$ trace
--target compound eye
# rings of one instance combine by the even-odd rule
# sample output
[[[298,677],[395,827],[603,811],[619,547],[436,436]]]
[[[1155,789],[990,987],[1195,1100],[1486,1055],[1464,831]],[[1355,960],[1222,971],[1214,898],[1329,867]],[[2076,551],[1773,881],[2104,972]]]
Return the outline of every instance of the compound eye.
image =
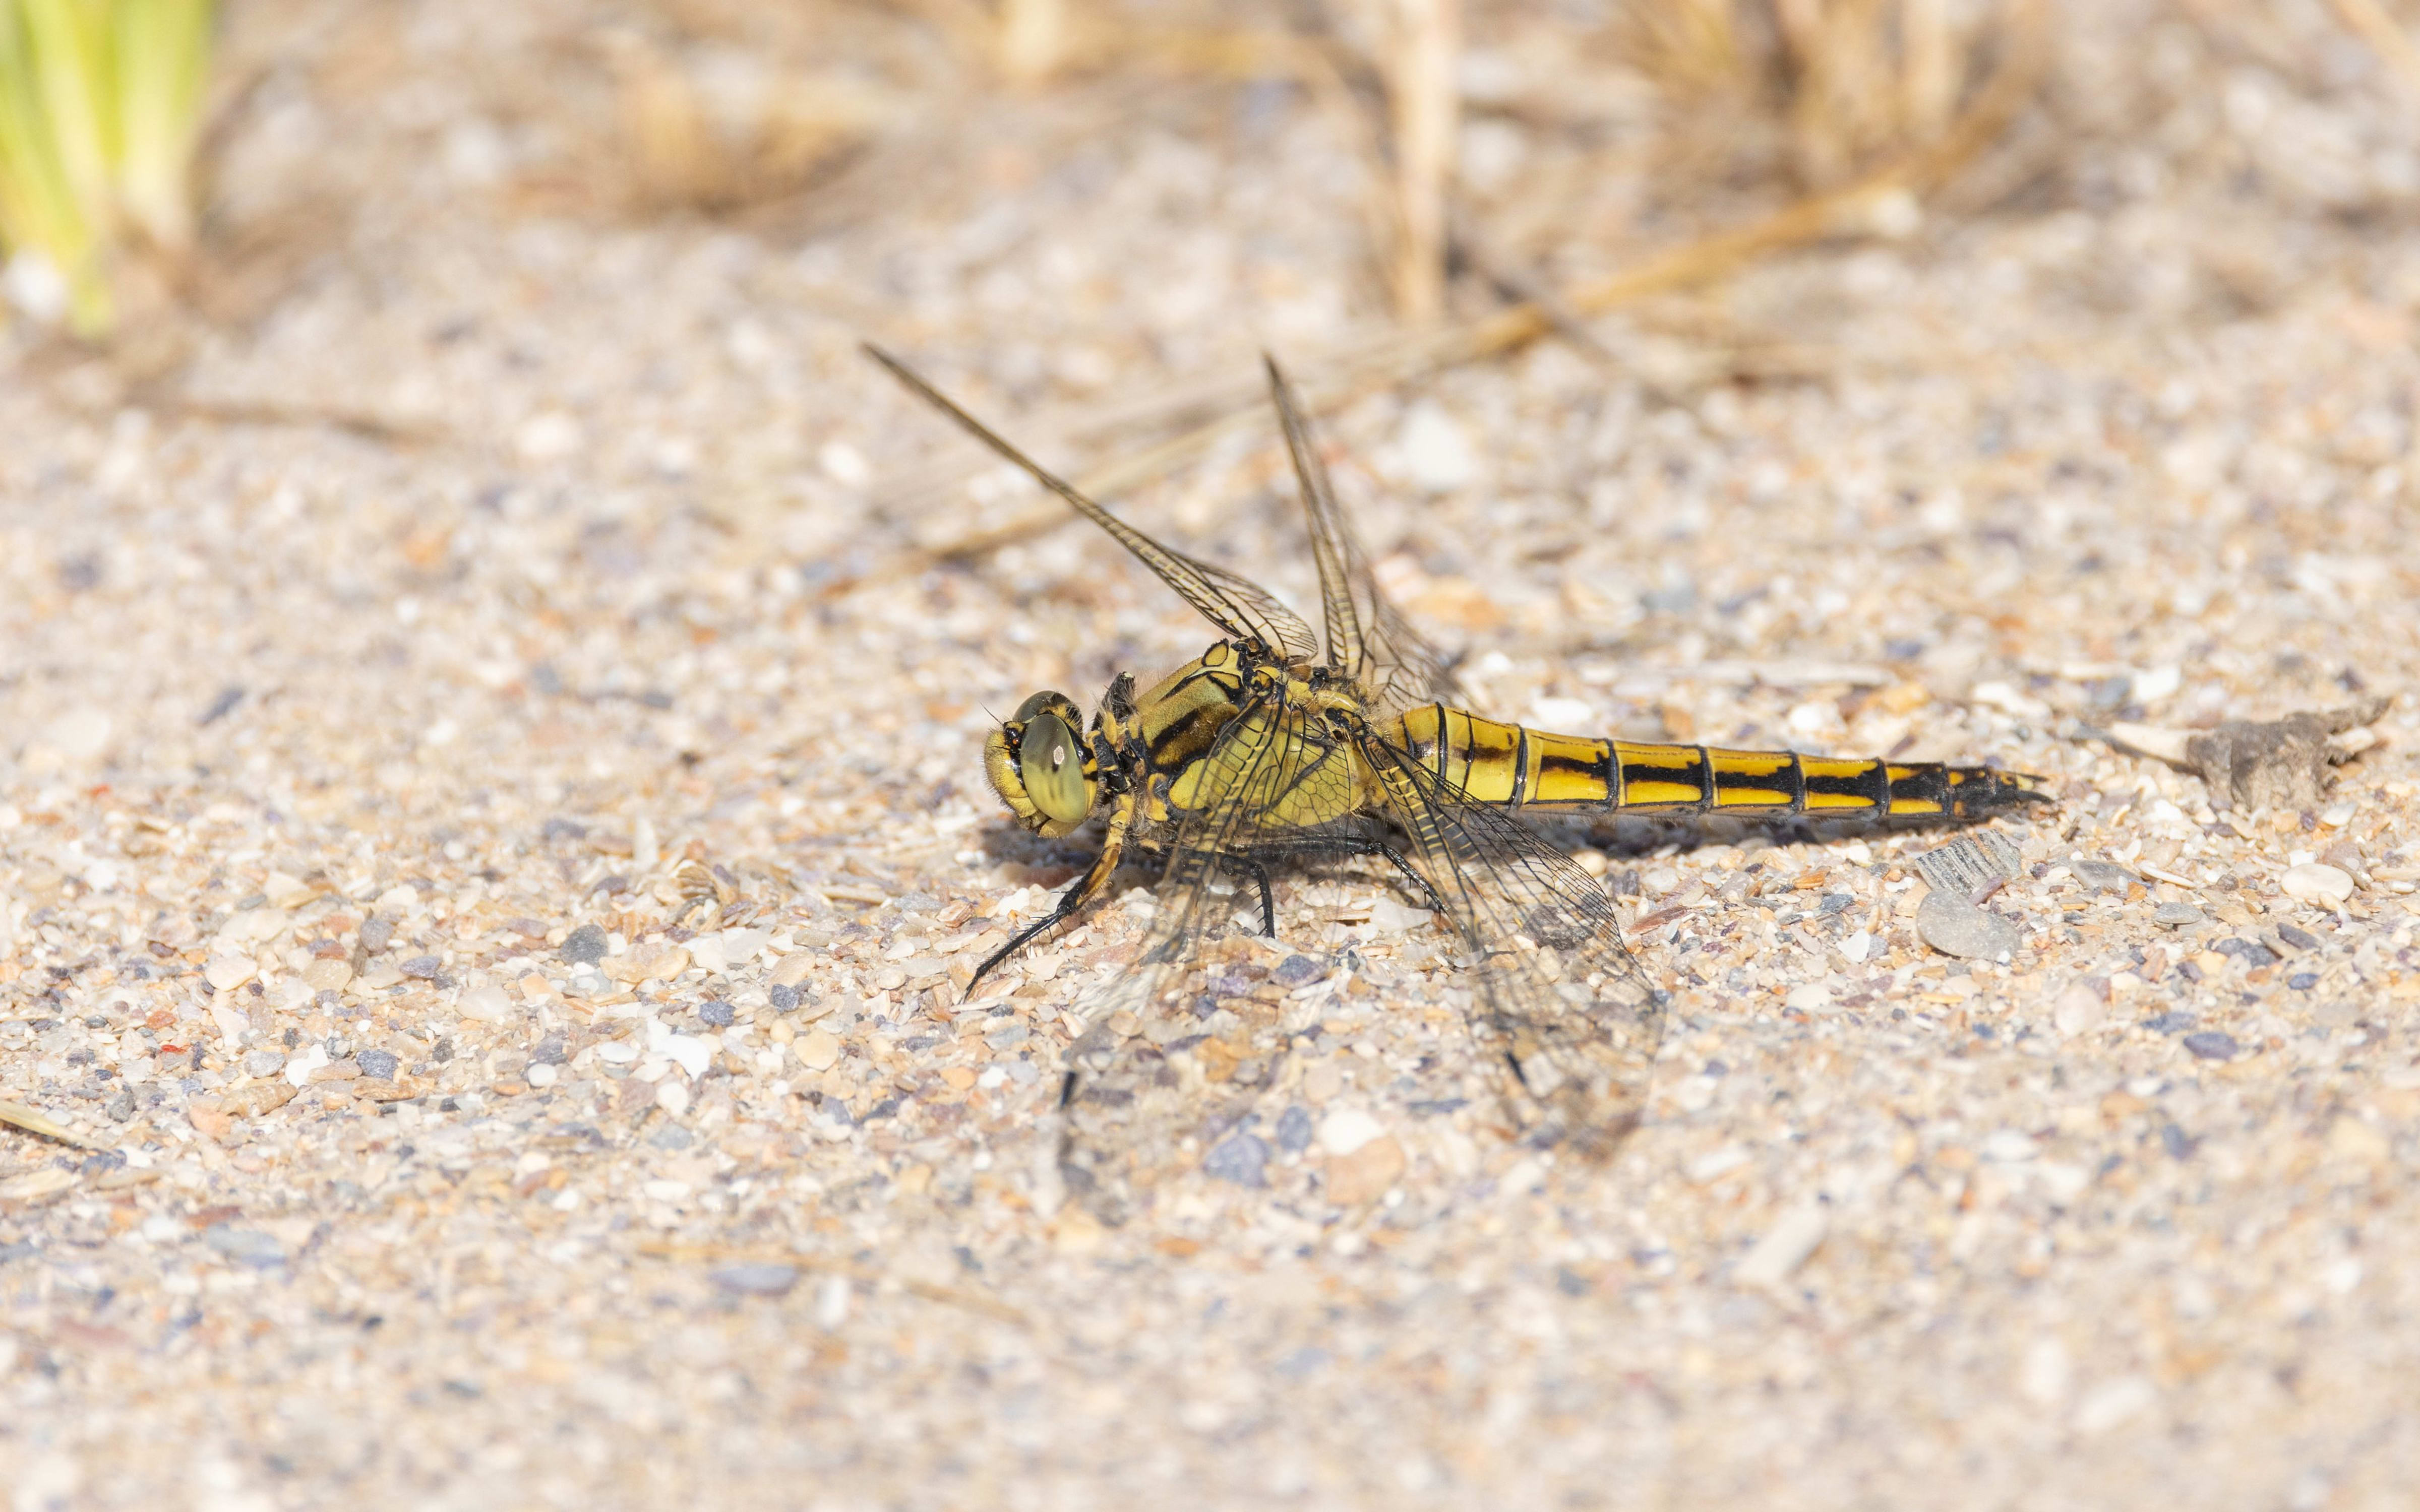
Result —
[[[1018,768],[1029,798],[1037,810],[1054,822],[1072,825],[1085,819],[1091,806],[1077,733],[1070,724],[1056,712],[1041,712],[1027,717],[1018,753]]]

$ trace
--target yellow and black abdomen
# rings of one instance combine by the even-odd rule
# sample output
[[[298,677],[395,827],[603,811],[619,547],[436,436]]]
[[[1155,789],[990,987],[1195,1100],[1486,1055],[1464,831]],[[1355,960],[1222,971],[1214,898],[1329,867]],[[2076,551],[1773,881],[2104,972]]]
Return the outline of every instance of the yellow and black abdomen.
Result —
[[[1437,703],[1404,714],[1393,737],[1419,764],[1477,801],[1546,812],[1812,814],[1828,817],[1964,818],[2044,798],[2019,776],[1978,767],[1630,742],[1558,734],[1484,718]]]

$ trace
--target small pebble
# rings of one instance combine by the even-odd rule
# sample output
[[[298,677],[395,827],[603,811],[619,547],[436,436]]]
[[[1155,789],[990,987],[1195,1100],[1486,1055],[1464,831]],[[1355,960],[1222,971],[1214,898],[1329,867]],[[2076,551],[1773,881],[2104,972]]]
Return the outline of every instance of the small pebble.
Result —
[[[716,1027],[727,1027],[735,1022],[736,1012],[731,1003],[720,1000],[709,1000],[699,1006],[698,1016],[702,1023]]]
[[[1303,985],[1318,980],[1326,974],[1326,968],[1319,962],[1310,957],[1298,954],[1287,957],[1272,971],[1270,980],[1276,984],[1291,988]]]
[[[2226,1060],[2234,1057],[2239,1048],[2237,1041],[2229,1035],[2222,1031],[2206,1030],[2186,1034],[2181,1041],[2185,1048],[2197,1058],[2209,1060]]]
[[[1480,458],[1462,424],[1433,399],[1416,401],[1406,412],[1395,441],[1404,481],[1429,493],[1445,493],[1468,486],[1479,476]]]
[[[779,1012],[787,1013],[797,1011],[800,1002],[799,993],[795,986],[778,982],[768,988],[768,995],[770,1004]]]
[[[2172,929],[2180,929],[2205,922],[2206,917],[2200,909],[2191,903],[2168,903],[2158,905],[2153,914],[2153,923]]]
[[[721,1267],[708,1273],[712,1283],[724,1291],[739,1295],[778,1297],[786,1294],[796,1284],[800,1273],[797,1266],[776,1262],[747,1262]]]
[[[238,1228],[227,1223],[213,1224],[204,1231],[203,1240],[207,1246],[237,1263],[262,1269],[273,1268],[286,1262],[284,1248],[273,1236],[260,1230]]]
[[[265,1078],[277,1074],[286,1065],[286,1057],[277,1051],[266,1049],[256,1049],[246,1054],[243,1059],[243,1068],[247,1075],[258,1078]]]
[[[2283,942],[2303,950],[2312,950],[2319,948],[2320,940],[2316,936],[2291,924],[2281,924],[2275,932]]]
[[[355,1058],[355,1064],[364,1078],[389,1081],[393,1080],[399,1066],[399,1058],[391,1052],[380,1049],[363,1050]]]
[[[1309,1111],[1299,1103],[1288,1106],[1278,1121],[1276,1132],[1278,1148],[1287,1153],[1298,1153],[1308,1148],[1313,1136],[1314,1127]]]
[[[2060,1034],[2071,1038],[2091,1032],[2102,1026],[2108,1016],[2108,1007],[2102,996],[2082,982],[2077,982],[2065,989],[2054,1006],[2054,1025]]]
[[[1239,1132],[1215,1146],[1202,1163],[1204,1173],[1214,1178],[1250,1187],[1266,1185],[1264,1167],[1269,1156],[1269,1148],[1264,1140],[1248,1132]]]
[[[2297,991],[2309,991],[2318,984],[2319,978],[2317,973],[2304,972],[2288,976],[2288,987]]]
[[[1811,1203],[1790,1209],[1776,1221],[1731,1273],[1733,1281],[1743,1287],[1774,1287],[1788,1279],[1822,1243],[1828,1230],[1828,1215],[1823,1207]]]
[[[1317,1131],[1319,1142],[1325,1150],[1331,1155],[1347,1155],[1385,1134],[1384,1126],[1369,1113],[1356,1109],[1342,1109],[1330,1114],[1321,1122]]]
[[[398,963],[397,967],[404,977],[418,980],[430,980],[438,976],[442,968],[441,959],[433,954],[425,954],[408,958]]]
[[[1938,890],[1930,892],[1916,909],[1916,923],[1918,934],[1934,949],[1960,959],[1990,960],[2013,950],[2021,938],[2016,925],[1999,915],[1981,909],[1954,894]]]
[[[375,953],[384,949],[395,933],[396,922],[392,918],[381,914],[372,914],[362,925],[357,938],[364,954]]]
[[[2077,880],[2092,892],[2108,891],[2123,895],[2139,881],[2133,872],[2116,863],[2075,856],[2067,864]]]
[[[592,923],[576,928],[564,942],[559,951],[560,958],[567,964],[595,965],[602,962],[609,950],[609,941],[602,929]]]
[[[509,1020],[515,1015],[510,1000],[500,986],[487,984],[463,992],[457,1002],[457,1009],[465,1018],[487,1023],[502,1023]],[[415,963],[406,962],[405,966],[410,976],[409,968]],[[434,962],[434,957],[423,958]]]
[[[2167,1011],[2142,1022],[2141,1027],[2150,1032],[2164,1034],[2177,1034],[2191,1030],[2199,1022],[2196,1014],[2180,1010]]]
[[[794,1041],[793,1052],[799,1063],[811,1071],[827,1071],[839,1059],[842,1048],[839,1040],[830,1031],[818,1028]]]
[[[2322,863],[2305,863],[2288,869],[2280,879],[2280,886],[2288,896],[2307,904],[2332,908],[2337,907],[2350,899],[2355,887],[2350,875],[2339,868]]]

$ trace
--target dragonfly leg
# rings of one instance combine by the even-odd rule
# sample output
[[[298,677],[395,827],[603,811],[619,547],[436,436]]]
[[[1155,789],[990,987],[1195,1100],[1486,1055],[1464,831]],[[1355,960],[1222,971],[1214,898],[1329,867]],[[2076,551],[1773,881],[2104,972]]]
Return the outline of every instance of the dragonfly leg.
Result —
[[[1263,936],[1273,940],[1276,936],[1273,894],[1267,869],[1261,861],[1248,855],[1222,858],[1231,868],[1244,872],[1255,881],[1259,890],[1264,924]]]
[[[1428,880],[1398,851],[1381,841],[1357,837],[1342,837],[1339,847],[1352,854],[1381,856],[1392,865],[1424,899],[1433,912],[1450,918],[1451,913]]]
[[[1047,934],[1079,912],[1105,886],[1117,868],[1125,851],[1125,837],[1132,823],[1134,806],[1130,795],[1111,816],[1102,850],[1081,879],[1061,895],[1056,906],[1043,918],[1020,931],[975,969],[965,989],[969,997],[988,973],[1038,937]]]

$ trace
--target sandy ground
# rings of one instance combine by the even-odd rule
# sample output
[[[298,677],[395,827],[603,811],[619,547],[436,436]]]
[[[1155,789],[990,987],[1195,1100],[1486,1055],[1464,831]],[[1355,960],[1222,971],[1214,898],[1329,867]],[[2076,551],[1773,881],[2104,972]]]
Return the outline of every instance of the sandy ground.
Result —
[[[0,402],[0,1092],[92,1145],[0,1135],[0,1474],[16,1506],[1617,1506],[2396,1507],[2420,1478],[2420,987],[2413,518],[2416,113],[2324,12],[2239,31],[2155,8],[2078,24],[1993,197],[1894,242],[1848,242],[1765,262],[1706,296],[1598,323],[1611,363],[1559,342],[1356,402],[1326,423],[1342,485],[1397,596],[1458,652],[1483,711],[1560,729],[1995,762],[2047,775],[2056,809],[2000,825],[2024,869],[1988,906],[2020,933],[2006,963],[1959,962],[1917,937],[1913,857],[1945,836],[1623,828],[1564,837],[1629,882],[1634,949],[1674,1000],[1644,1127],[1601,1169],[1520,1148],[1486,1104],[1407,1106],[1398,1074],[1468,1051],[1454,973],[1369,878],[1281,886],[1280,937],[1230,989],[1301,1011],[1279,1086],[1312,1137],[1274,1138],[1264,1187],[1187,1175],[1122,1228],[1037,1200],[1033,1129],[1086,990],[1122,967],[1141,905],[1119,899],[967,1005],[967,969],[1090,853],[1016,831],[981,782],[982,734],[1028,692],[1165,670],[1209,639],[1156,581],[1076,528],[941,565],[919,550],[1023,498],[994,473],[903,491],[970,455],[854,352],[879,336],[1057,459],[1071,416],[1380,322],[1359,223],[1326,213],[1359,169],[1299,95],[1210,83],[992,100],[914,193],[825,225],[624,219],[504,192],[550,148],[479,90],[561,15],[430,5],[379,77],[275,76],[235,155],[247,189],[376,182],[255,318],[201,336],[170,399],[16,329]],[[2181,730],[2350,702],[2389,696],[2371,746],[2307,811],[2233,809],[2196,778],[2078,735],[2118,719]],[[1131,517],[1309,602],[1273,427],[1134,495]],[[2340,901],[2283,890],[2310,863],[2356,884]]]

